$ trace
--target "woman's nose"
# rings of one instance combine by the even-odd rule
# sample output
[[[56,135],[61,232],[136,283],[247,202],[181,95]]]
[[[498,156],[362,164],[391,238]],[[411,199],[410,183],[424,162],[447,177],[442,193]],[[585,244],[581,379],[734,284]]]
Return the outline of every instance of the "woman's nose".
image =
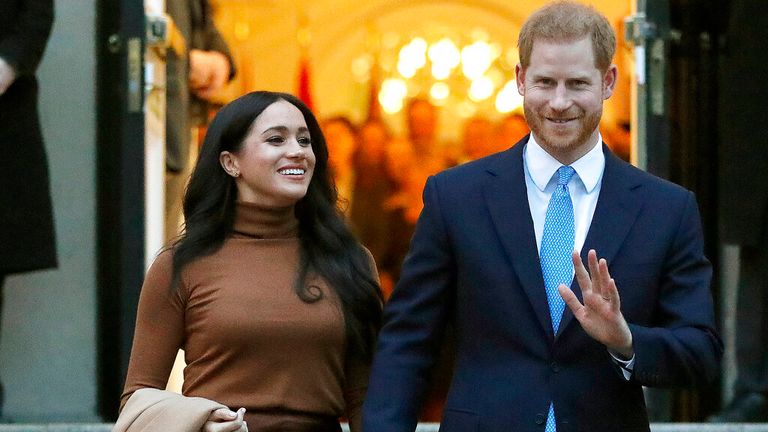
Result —
[[[305,148],[301,146],[298,142],[294,140],[290,145],[289,151],[287,155],[288,157],[293,158],[304,158],[305,156]]]

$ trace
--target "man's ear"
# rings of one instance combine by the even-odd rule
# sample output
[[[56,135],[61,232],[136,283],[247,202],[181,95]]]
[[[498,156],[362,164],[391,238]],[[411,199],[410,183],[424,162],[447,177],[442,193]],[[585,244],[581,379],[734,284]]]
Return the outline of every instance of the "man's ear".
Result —
[[[228,151],[222,151],[220,154],[219,160],[222,167],[227,174],[233,177],[239,177],[240,173],[237,158],[233,154]]]
[[[521,96],[524,96],[525,90],[525,68],[524,70],[519,62],[515,67],[516,81],[517,86],[518,92]]]
[[[604,75],[602,84],[603,86],[603,99],[606,100],[610,98],[615,88],[617,81],[618,74],[617,70],[617,66],[612,63]]]

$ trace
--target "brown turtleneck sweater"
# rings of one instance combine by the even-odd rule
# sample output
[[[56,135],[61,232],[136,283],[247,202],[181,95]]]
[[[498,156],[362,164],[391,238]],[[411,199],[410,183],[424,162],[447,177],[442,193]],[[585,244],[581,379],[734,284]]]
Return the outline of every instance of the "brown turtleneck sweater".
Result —
[[[138,388],[165,388],[178,348],[185,349],[187,366],[184,371],[183,395],[198,396],[220,402],[233,410],[246,407],[245,419],[253,431],[259,419],[254,416],[259,412],[284,413],[289,416],[347,416],[353,429],[358,431],[363,398],[366,390],[369,365],[346,356],[346,342],[343,316],[335,293],[319,278],[308,281],[320,288],[325,296],[311,305],[299,299],[293,289],[299,262],[298,222],[291,209],[264,209],[252,204],[238,203],[233,233],[214,254],[196,260],[183,270],[178,290],[171,291],[172,252],[166,251],[159,255],[147,273],[142,289],[130,362],[121,404]]]

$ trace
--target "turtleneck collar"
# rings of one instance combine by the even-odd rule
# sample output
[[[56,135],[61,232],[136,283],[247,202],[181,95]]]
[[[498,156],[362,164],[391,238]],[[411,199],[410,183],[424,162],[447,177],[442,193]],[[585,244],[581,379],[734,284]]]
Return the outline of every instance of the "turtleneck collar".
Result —
[[[294,207],[276,208],[265,207],[258,204],[239,201],[236,202],[235,218],[233,229],[235,233],[251,237],[268,239],[289,238],[297,237],[299,224],[294,212]]]

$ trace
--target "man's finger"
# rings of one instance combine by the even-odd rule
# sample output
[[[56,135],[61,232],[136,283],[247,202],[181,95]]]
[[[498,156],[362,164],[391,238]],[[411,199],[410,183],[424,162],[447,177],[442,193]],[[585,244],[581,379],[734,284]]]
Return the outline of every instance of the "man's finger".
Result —
[[[599,269],[602,286],[606,288],[609,283],[611,278],[607,262],[604,258],[599,260],[599,266],[598,264]]]
[[[590,292],[592,283],[591,282],[590,276],[585,267],[578,252],[574,251],[572,254],[572,259],[574,267],[574,271],[576,279],[583,294],[586,292]]]
[[[605,282],[604,276],[601,272],[599,260],[598,260],[596,251],[593,249],[588,252],[588,262],[589,268],[592,284],[592,290],[596,295],[603,296],[603,290]]]
[[[587,267],[588,267],[591,278],[593,281],[597,280],[598,272],[598,264],[596,251],[592,248],[588,253]]]
[[[581,312],[584,307],[576,296],[571,289],[564,284],[560,284],[558,287],[558,291],[560,295],[571,310],[576,318],[580,319]]]
[[[620,298],[616,284],[614,279],[612,277],[609,281],[608,288],[605,290],[610,293],[610,295],[615,310],[620,310]]]

